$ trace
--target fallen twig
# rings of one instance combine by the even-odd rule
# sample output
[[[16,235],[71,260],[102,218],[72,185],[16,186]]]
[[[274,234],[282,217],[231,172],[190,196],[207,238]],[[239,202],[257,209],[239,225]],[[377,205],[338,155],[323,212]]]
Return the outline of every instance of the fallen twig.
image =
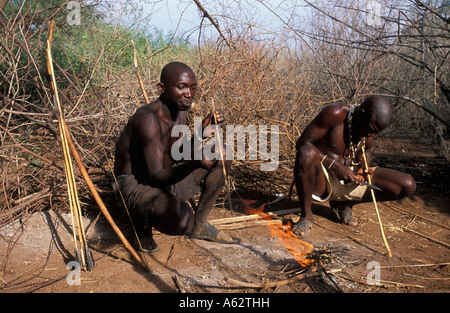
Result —
[[[395,211],[399,212],[403,214],[407,214],[412,215],[423,220],[436,225],[443,228],[450,230],[450,227],[439,223],[432,220],[424,217],[417,214],[403,209],[393,204],[390,204],[384,203],[385,206]]]
[[[368,283],[366,279],[362,278],[353,278],[346,275],[341,274],[337,273],[334,273],[334,275],[343,279],[366,285],[377,287],[383,287],[387,288],[394,287],[408,287],[425,288],[424,286],[418,285],[395,282],[389,281],[379,280],[377,284],[372,284]]]
[[[445,266],[450,265],[450,262],[447,262],[443,263],[425,264],[416,264],[408,265],[410,264],[402,265],[382,266],[379,267],[381,268],[398,268],[415,267],[424,267],[441,266]]]
[[[244,282],[230,278],[226,278],[226,280],[236,286],[247,288],[256,288],[258,289],[263,288],[267,288],[278,287],[289,284],[309,278],[321,275],[321,273],[316,266],[310,270],[312,271],[306,273],[302,273],[293,277],[278,281],[274,282],[258,283],[252,283]],[[339,268],[334,270],[328,270],[328,273],[334,273],[341,270]]]
[[[174,275],[172,278],[172,279],[174,282],[176,286],[180,292],[181,293],[186,293],[187,291],[184,285],[184,283],[183,285],[177,275]]]
[[[415,231],[412,230],[406,227],[401,228],[406,231],[410,232],[427,239],[439,244],[440,244],[450,249],[450,245],[446,243],[433,238],[419,232]]]

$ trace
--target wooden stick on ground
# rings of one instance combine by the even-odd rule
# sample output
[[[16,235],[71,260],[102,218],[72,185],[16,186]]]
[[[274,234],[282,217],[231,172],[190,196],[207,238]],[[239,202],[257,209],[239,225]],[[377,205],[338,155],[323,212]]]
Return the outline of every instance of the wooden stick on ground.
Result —
[[[307,278],[317,276],[321,274],[317,272],[313,272],[315,273],[308,273],[300,274],[290,278],[278,281],[273,282],[259,283],[249,283],[236,280],[230,278],[226,278],[227,281],[236,286],[246,288],[270,288],[282,286],[302,280]]]
[[[406,227],[401,228],[405,231],[407,231],[415,234],[422,237],[439,244],[445,246],[445,247],[450,249],[450,244],[448,244],[446,243],[433,238],[419,232],[415,231],[412,230]]]
[[[437,222],[427,218],[420,215],[404,209],[391,203],[387,204],[388,203],[384,203],[385,206],[395,211],[399,212],[403,214],[407,214],[411,215],[428,222],[443,228],[450,230],[450,227]]]
[[[374,191],[373,189],[370,189],[376,213],[380,228],[383,241],[387,251],[389,257],[392,257],[392,253],[390,249],[384,233],[383,227],[381,219],[376,200],[375,196]],[[365,164],[365,168],[368,170],[369,169],[366,156],[365,151],[364,145],[362,145],[362,153]],[[369,184],[372,184],[370,175],[367,175]]]
[[[334,275],[343,279],[366,285],[377,287],[384,287],[386,288],[393,287],[397,288],[402,287],[407,287],[424,288],[424,286],[418,285],[410,284],[399,282],[387,281],[381,280],[376,284],[372,285],[368,283],[366,279],[363,277],[359,278],[355,278],[342,274],[338,273],[334,274]]]
[[[268,220],[262,219],[264,220],[243,221],[245,222],[233,223],[216,225],[217,230],[218,229],[225,230],[238,229],[251,227],[260,226],[278,225],[282,226],[283,222],[283,221],[278,219],[274,220]]]
[[[250,215],[244,215],[235,217],[216,219],[209,221],[211,225],[215,225],[228,224],[242,222],[254,220],[262,219],[265,217],[261,214],[252,214]],[[268,215],[272,217],[275,217],[288,214],[292,214],[300,212],[302,210],[299,208],[292,208],[294,209],[279,210],[279,211],[263,213],[267,215]]]

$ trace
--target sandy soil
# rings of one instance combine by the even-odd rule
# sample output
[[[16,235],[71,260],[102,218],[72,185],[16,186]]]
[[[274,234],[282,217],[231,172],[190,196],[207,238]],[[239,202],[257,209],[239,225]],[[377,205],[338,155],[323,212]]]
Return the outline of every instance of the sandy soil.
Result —
[[[341,225],[327,204],[314,204],[315,221],[311,236],[306,240],[314,246],[313,264],[306,269],[301,268],[277,237],[272,236],[265,225],[253,225],[249,222],[233,224],[240,228],[226,230],[230,235],[243,239],[239,245],[227,245],[155,233],[155,239],[162,250],[150,255],[143,255],[149,266],[149,271],[137,264],[102,217],[95,222],[96,214],[90,213],[85,222],[89,230],[89,244],[97,265],[90,271],[73,272],[66,265],[74,259],[74,243],[71,234],[70,215],[50,210],[33,214],[26,219],[12,222],[0,229],[0,293],[32,292],[47,293],[211,293],[338,293],[447,293],[450,289],[449,263],[450,259],[450,217],[448,184],[449,164],[424,153],[416,156],[411,153],[392,159],[389,142],[378,148],[377,158],[380,165],[409,170],[418,181],[418,190],[413,198],[400,201],[379,203],[384,228],[393,256],[389,258],[383,245],[373,204],[360,204],[355,207],[355,214],[363,225],[357,228]],[[232,194],[234,213],[226,208],[226,198],[223,194],[209,219],[213,220],[226,217],[246,215],[244,199],[254,200],[252,206],[258,207],[278,197],[271,192],[258,190],[250,185],[238,186]],[[294,201],[284,199],[266,207],[267,212],[294,208],[299,205]],[[234,281],[266,284],[283,282],[277,286],[247,288]],[[282,167],[279,174],[288,188],[289,175]],[[291,282],[286,280],[298,277],[301,271],[310,273],[308,277]],[[125,220],[118,219],[118,224],[130,235],[130,230]],[[287,214],[282,218],[297,221],[297,214]],[[380,285],[369,284],[375,279],[380,279]],[[323,267],[318,267],[319,260]]]

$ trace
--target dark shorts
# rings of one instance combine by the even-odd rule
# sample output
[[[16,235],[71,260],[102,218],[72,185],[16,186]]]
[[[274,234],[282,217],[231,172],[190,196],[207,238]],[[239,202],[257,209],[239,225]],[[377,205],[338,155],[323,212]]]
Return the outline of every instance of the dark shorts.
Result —
[[[116,200],[117,206],[123,208],[125,204],[130,213],[146,216],[152,209],[155,198],[162,192],[169,192],[181,199],[183,201],[189,200],[201,190],[200,182],[196,179],[195,171],[181,181],[165,189],[161,189],[141,184],[135,179],[134,175],[121,175],[116,177],[117,183],[113,183],[113,187]],[[119,188],[116,187],[118,183]]]

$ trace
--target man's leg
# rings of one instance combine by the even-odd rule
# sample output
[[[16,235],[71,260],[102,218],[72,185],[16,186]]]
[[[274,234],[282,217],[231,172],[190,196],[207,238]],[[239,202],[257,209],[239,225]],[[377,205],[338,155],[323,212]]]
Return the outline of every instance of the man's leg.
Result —
[[[187,231],[192,234],[198,235],[204,231],[209,227],[211,232],[212,230],[220,241],[232,241],[233,239],[222,231],[219,232],[208,224],[208,217],[217,199],[225,184],[225,177],[224,177],[222,161],[220,161],[210,170],[199,169],[194,172],[196,179],[202,180],[202,192],[198,203],[197,210],[194,215],[192,226]],[[225,161],[225,168],[227,173],[229,172],[232,161]]]
[[[371,180],[373,185],[381,188],[381,191],[375,191],[375,197],[377,201],[386,201],[395,200],[411,196],[416,191],[416,184],[413,178],[408,174],[390,169],[382,168],[377,168]],[[338,214],[344,224],[352,226],[359,226],[360,224],[352,214],[352,206],[358,203],[372,202],[373,201],[369,187],[360,201],[330,201],[330,206],[334,209],[338,209]]]
[[[143,252],[155,252],[159,250],[157,245],[153,238],[152,231],[152,227],[163,233],[170,235],[181,235],[185,233],[187,229],[192,223],[192,218],[193,214],[191,209],[188,204],[183,201],[178,197],[170,192],[166,191],[161,191],[154,199],[152,202],[147,205],[142,205],[140,210],[135,210],[132,214],[133,223],[138,237],[136,240],[135,246]]]
[[[377,168],[374,173],[372,180],[372,184],[379,187],[382,191],[375,191],[376,201],[388,201],[395,200],[408,197],[414,193],[416,189],[416,184],[414,180],[411,175],[394,170],[385,168]],[[369,189],[365,194],[362,200],[364,202],[369,202],[373,200]]]
[[[351,201],[330,201],[330,206],[333,210],[337,210],[337,215],[339,216],[340,220],[343,224],[355,227],[359,227],[361,225],[357,219],[353,215],[353,205],[361,202]]]
[[[154,201],[150,219],[151,225],[163,233],[170,235],[183,235],[192,223],[193,214],[189,205],[178,197],[170,192],[164,191],[159,194]]]
[[[157,197],[163,191],[159,189],[139,184],[133,175],[122,175],[117,178],[117,182],[113,186],[116,200],[120,207],[124,210],[123,213],[130,217],[134,233],[131,239],[135,246],[137,248],[143,252],[154,252],[159,250],[159,249],[152,236],[151,213],[153,205],[153,202]]]
[[[199,235],[207,229],[218,241],[227,242],[227,241],[234,242],[232,238],[222,231],[216,229],[207,223],[209,215],[225,183],[221,160],[211,170],[199,169],[195,170],[192,175],[187,176],[185,179],[173,186],[172,192],[163,192],[157,196],[153,203],[151,214],[151,224],[158,230],[164,233],[172,235],[181,235],[186,234],[195,235]],[[199,203],[194,212],[186,202],[200,191],[202,191]],[[228,174],[232,161],[225,161],[226,171]]]
[[[302,146],[297,152],[295,162],[294,173],[294,177],[301,208],[301,220],[294,226],[292,231],[298,236],[307,237],[311,228],[311,224],[313,220],[313,216],[311,208],[312,196],[313,194],[321,196],[326,193],[326,179],[322,167],[318,151],[315,147],[309,146]]]

